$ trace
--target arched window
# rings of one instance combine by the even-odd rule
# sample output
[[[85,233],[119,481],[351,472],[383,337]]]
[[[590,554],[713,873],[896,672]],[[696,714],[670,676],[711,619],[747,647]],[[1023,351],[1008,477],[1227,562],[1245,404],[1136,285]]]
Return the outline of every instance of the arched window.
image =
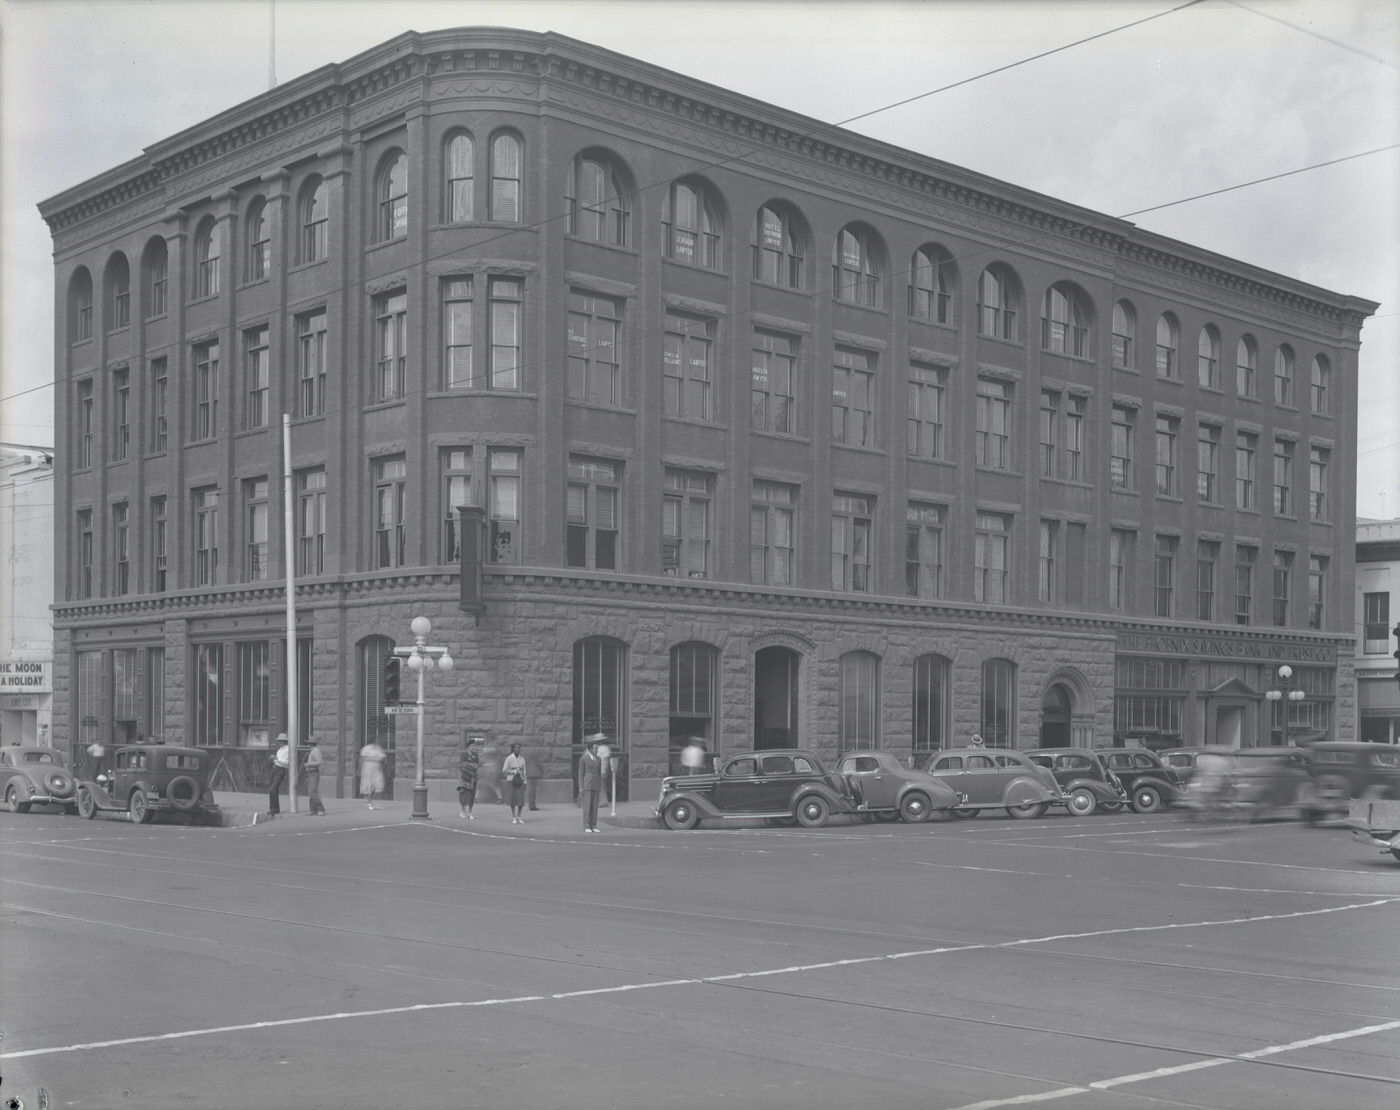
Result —
[[[203,221],[199,226],[195,241],[196,278],[195,285],[195,297],[203,297],[217,295],[220,290],[220,276],[219,269],[221,249],[220,233],[217,221],[211,217]]]
[[[991,659],[984,662],[982,669],[981,710],[980,731],[987,747],[1016,748],[1016,718],[1015,705],[1016,665],[1007,659]]]
[[[106,330],[110,331],[127,327],[130,323],[130,267],[125,255],[117,252],[109,261],[106,272],[105,323]]]
[[[300,243],[300,261],[305,264],[327,258],[328,242],[328,190],[326,182],[318,177],[312,177],[303,188],[299,209]]]
[[[1084,358],[1090,356],[1089,340],[1092,317],[1087,300],[1077,289],[1065,284],[1051,286],[1046,294],[1042,315],[1042,348],[1047,351]]]
[[[689,743],[699,740],[709,756],[716,755],[718,700],[719,650],[712,645],[696,640],[675,645],[670,652],[669,685],[669,702],[670,774],[684,774],[688,770],[680,760],[680,754]]]
[[[395,651],[394,639],[383,636],[370,636],[357,644],[357,670],[355,692],[358,749],[373,741],[382,746],[389,757],[384,764],[385,777],[391,784],[395,741],[395,723],[398,718],[385,713],[384,684],[385,661]],[[360,761],[357,756],[353,761],[356,770]]]
[[[247,254],[245,264],[245,281],[255,281],[264,279],[269,276],[271,267],[271,229],[264,199],[259,198],[250,205],[246,221],[246,234]]]
[[[947,252],[936,246],[927,246],[914,251],[910,266],[909,311],[911,318],[949,325],[952,318],[952,301],[955,277],[954,263]]]
[[[1275,385],[1274,392],[1275,405],[1291,407],[1295,404],[1294,387],[1294,353],[1288,345],[1281,345],[1276,352],[1274,374]]]
[[[785,206],[770,205],[759,208],[756,216],[752,242],[754,275],[756,280],[798,289],[803,288],[805,284],[803,238],[798,234],[793,213]]]
[[[1134,363],[1136,318],[1134,309],[1129,302],[1120,300],[1114,305],[1112,313],[1112,359],[1114,368],[1132,369]]]
[[[882,303],[881,276],[874,238],[868,230],[851,224],[839,232],[833,244],[832,263],[834,297],[839,300],[870,307],[879,307]]]
[[[70,342],[78,342],[91,339],[93,332],[93,284],[90,272],[84,267],[79,267],[70,278],[67,301],[69,318],[68,331]]]
[[[443,160],[445,177],[444,188],[444,222],[450,223],[471,221],[474,217],[474,141],[468,133],[456,133],[447,142]]]
[[[168,304],[168,249],[165,239],[157,237],[148,243],[142,262],[142,285],[145,292],[146,301],[144,312],[146,320],[166,315]]]
[[[491,221],[514,223],[520,221],[521,168],[522,164],[520,139],[511,134],[499,134],[492,140],[491,159],[490,217]]]
[[[627,701],[627,644],[614,639],[600,636],[578,640],[573,644],[572,698],[573,738],[575,745],[581,745],[585,736],[600,732],[605,734],[614,754],[626,751],[630,710]]]
[[[1257,396],[1257,366],[1258,362],[1257,343],[1251,335],[1245,335],[1237,342],[1236,363],[1237,395],[1241,397],[1252,398]]]
[[[942,656],[930,654],[921,656],[914,660],[912,692],[912,747],[915,752],[933,752],[946,745],[949,735],[948,718],[950,662]]]
[[[664,250],[668,258],[684,264],[709,269],[718,268],[719,226],[713,207],[700,187],[692,183],[678,182],[671,186],[663,202],[662,220],[663,224]]]
[[[879,749],[879,659],[869,652],[855,651],[841,656],[838,698],[838,750],[842,752]]]
[[[381,166],[376,189],[378,216],[376,231],[376,241],[384,242],[405,236],[407,232],[408,208],[408,157],[400,151],[385,159]]]
[[[1156,368],[1157,376],[1170,379],[1177,379],[1180,373],[1178,353],[1179,341],[1179,329],[1175,318],[1169,313],[1164,313],[1158,319],[1156,331]]]
[[[1219,389],[1219,334],[1213,326],[1207,325],[1201,329],[1198,339],[1198,383],[1200,387],[1208,389]]]
[[[1311,366],[1311,408],[1314,413],[1325,414],[1330,413],[1330,363],[1324,355],[1314,355]]]
[[[979,332],[984,336],[1013,341],[1018,338],[1018,321],[1019,297],[1018,290],[1011,272],[1005,266],[995,265],[983,270],[979,282]]]
[[[614,165],[595,155],[581,155],[571,164],[567,182],[568,233],[589,241],[620,246],[630,245],[630,206],[627,192]]]

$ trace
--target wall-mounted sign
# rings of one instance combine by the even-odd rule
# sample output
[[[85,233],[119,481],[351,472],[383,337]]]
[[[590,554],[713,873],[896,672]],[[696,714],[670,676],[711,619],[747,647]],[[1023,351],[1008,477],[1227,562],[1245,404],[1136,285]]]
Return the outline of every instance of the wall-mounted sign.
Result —
[[[52,689],[51,672],[51,663],[46,661],[32,661],[0,660],[0,694],[10,693],[19,694],[23,693],[34,694],[50,693]]]

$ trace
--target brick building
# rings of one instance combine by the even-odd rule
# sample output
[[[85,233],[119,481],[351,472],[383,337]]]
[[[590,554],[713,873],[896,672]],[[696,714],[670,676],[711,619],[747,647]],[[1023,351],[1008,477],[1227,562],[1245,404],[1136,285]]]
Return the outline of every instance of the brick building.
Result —
[[[426,773],[435,794],[448,792],[464,733],[541,748],[547,798],[567,798],[580,737],[601,728],[623,755],[621,789],[649,792],[690,735],[721,751],[757,745],[890,749],[902,756],[981,733],[989,744],[1269,742],[1272,675],[1287,661],[1307,693],[1294,724],[1325,735],[1355,712],[1351,606],[1358,331],[1375,307],[566,37],[494,28],[408,34],[238,105],[43,203],[55,248],[57,427],[55,730],[77,750],[94,738],[163,735],[221,749],[225,782],[254,786],[286,709],[284,516],[293,520],[300,731],[320,736],[340,792],[354,791],[354,751],[374,735],[395,750],[400,794],[412,776],[411,731],[382,711],[382,659],[423,614],[457,666],[428,680]],[[282,413],[290,420],[290,480],[283,475]]]

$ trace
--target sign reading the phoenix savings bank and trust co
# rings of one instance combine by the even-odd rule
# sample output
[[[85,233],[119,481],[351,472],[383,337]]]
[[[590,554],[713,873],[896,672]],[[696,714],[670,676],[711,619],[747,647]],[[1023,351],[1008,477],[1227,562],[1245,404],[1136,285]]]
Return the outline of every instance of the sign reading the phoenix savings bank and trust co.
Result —
[[[1116,650],[1120,653],[1206,658],[1231,658],[1259,661],[1336,665],[1336,646],[1329,644],[1299,644],[1274,642],[1258,639],[1213,636],[1203,634],[1141,633],[1119,633]]]
[[[34,661],[0,660],[0,694],[31,694],[50,693],[52,689],[50,668],[52,663],[45,661]]]

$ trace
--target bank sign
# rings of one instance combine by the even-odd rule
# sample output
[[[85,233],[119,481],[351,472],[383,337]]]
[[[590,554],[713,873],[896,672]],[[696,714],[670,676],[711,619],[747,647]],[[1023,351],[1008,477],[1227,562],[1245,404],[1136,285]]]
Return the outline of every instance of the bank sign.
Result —
[[[48,693],[52,691],[51,674],[51,663],[46,661],[28,661],[0,660],[0,694],[33,694]]]

